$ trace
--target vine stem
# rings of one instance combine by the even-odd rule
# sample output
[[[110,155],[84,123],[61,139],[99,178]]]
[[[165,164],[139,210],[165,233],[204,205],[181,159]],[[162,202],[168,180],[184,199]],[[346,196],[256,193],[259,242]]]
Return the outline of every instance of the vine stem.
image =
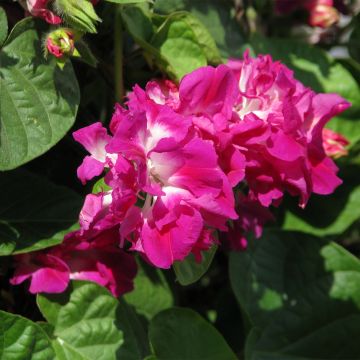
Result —
[[[121,15],[122,5],[116,5],[115,12],[114,35],[114,70],[115,92],[115,100],[120,103],[122,103],[125,95],[124,89],[123,68],[123,28]]]

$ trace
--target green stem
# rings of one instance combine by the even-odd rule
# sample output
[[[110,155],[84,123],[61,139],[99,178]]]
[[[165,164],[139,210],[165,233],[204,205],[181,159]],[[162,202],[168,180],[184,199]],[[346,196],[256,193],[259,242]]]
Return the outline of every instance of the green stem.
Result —
[[[115,11],[114,37],[114,66],[115,96],[115,100],[120,103],[122,103],[125,95],[124,89],[123,72],[123,29],[122,25],[121,12],[122,8],[121,5],[117,5]]]

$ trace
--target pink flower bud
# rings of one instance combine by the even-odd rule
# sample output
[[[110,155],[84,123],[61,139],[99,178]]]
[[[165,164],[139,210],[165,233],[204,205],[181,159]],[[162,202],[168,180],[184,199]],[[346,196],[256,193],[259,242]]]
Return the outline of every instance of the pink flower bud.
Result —
[[[339,158],[348,154],[348,152],[345,148],[349,143],[349,142],[345,137],[340,134],[333,131],[327,128],[324,128],[322,133],[323,137],[323,145],[326,155],[333,158]]]
[[[323,28],[327,28],[338,22],[339,18],[339,14],[337,10],[332,6],[327,5],[319,3],[321,1],[319,1],[310,12],[309,23],[312,26],[317,26]]]
[[[74,33],[69,29],[59,29],[54,31],[49,34],[46,40],[46,47],[47,51],[56,57],[61,58],[65,56],[71,56],[75,50],[74,41]]]

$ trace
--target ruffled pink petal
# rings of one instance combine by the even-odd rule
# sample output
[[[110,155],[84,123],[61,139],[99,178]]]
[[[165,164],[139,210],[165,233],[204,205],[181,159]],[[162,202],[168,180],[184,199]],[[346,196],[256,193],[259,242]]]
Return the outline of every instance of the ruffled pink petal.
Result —
[[[83,161],[81,165],[78,167],[77,171],[77,175],[83,185],[85,185],[87,181],[92,179],[97,176],[101,175],[103,171],[105,166],[103,162],[97,160],[91,156],[86,156]]]
[[[107,134],[107,130],[104,128],[100,122],[98,122],[93,124],[75,131],[73,134],[74,139],[78,142],[83,145],[86,150],[91,154],[93,158],[99,161],[104,163],[106,159],[106,154],[105,147],[112,138]]]

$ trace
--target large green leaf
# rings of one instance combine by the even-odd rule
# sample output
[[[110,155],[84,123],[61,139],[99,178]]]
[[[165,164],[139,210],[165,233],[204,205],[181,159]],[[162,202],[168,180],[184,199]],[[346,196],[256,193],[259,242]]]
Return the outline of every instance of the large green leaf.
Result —
[[[213,245],[212,248],[205,252],[202,252],[202,260],[199,264],[195,259],[193,254],[188,255],[183,261],[177,261],[173,264],[173,268],[175,272],[177,279],[181,285],[189,285],[199,280],[206,272],[210,266],[213,259],[217,250],[217,246]]]
[[[360,261],[340,246],[302,233],[292,232],[270,231],[260,239],[250,241],[248,251],[239,253],[232,253],[230,259],[230,277],[233,289],[242,308],[248,316],[254,328],[250,333],[246,347],[247,359],[356,359],[360,357],[360,343],[354,340],[358,336],[360,316]]]
[[[15,168],[29,161],[45,152],[59,141],[73,125],[79,102],[79,90],[77,81],[70,63],[67,63],[63,71],[58,68],[54,59],[44,60],[39,24],[30,18],[27,18],[17,24],[12,31],[0,52],[0,170],[6,170]]]
[[[317,92],[335,93],[339,94],[352,103],[352,107],[340,116],[335,118],[329,122],[329,127],[343,134],[354,144],[360,139],[360,133],[358,130],[360,118],[360,89],[358,84],[350,72],[343,66],[337,62],[321,49],[292,40],[274,39],[275,38],[267,39],[260,37],[256,37],[252,40],[251,44],[256,53],[271,54],[274,59],[282,61],[295,71],[295,77]]]
[[[174,13],[169,16],[155,34],[151,42],[152,45],[158,50],[163,61],[164,70],[177,79],[181,79],[186,74],[202,66],[207,65],[207,57],[200,42],[197,38],[196,34],[189,21],[190,14],[184,12],[180,13]],[[168,63],[170,67],[167,66]]]
[[[161,270],[153,268],[142,263],[139,269],[136,277],[134,281],[134,291],[124,295],[126,302],[134,307],[139,314],[143,315],[148,319],[150,319],[161,311],[172,306],[174,301],[171,291]]]
[[[65,353],[63,359],[99,360],[124,359],[134,360],[141,359],[149,353],[148,346],[145,333],[132,311],[123,301],[120,302],[109,293],[105,288],[93,283],[76,281],[72,283],[64,294],[39,295],[37,301],[40,309],[44,316],[54,327],[54,338],[59,344],[54,345],[58,354],[61,350]],[[57,349],[60,343],[62,349]]]
[[[179,80],[186,74],[199,67],[207,65],[208,62],[215,64],[222,62],[214,40],[208,31],[198,19],[188,12],[176,12],[166,16],[153,15],[141,6],[128,6],[123,9],[122,16],[125,26],[134,39],[145,51],[147,58],[153,62],[175,80]]]
[[[47,335],[40,326],[27,319],[20,317],[20,316],[0,311],[0,358],[4,360],[54,360],[54,352],[52,348],[50,340]]]
[[[150,2],[150,0],[107,0],[105,1],[117,4],[126,5],[126,4],[143,3]]]
[[[169,14],[175,11],[186,10],[190,12],[203,23],[214,39],[216,44],[220,51],[222,56],[226,58],[230,56],[234,57],[242,55],[244,42],[239,23],[235,19],[231,2],[227,1],[212,0],[206,1],[182,0],[156,0],[154,8],[156,12],[164,14]]]
[[[8,30],[8,26],[6,13],[2,7],[0,7],[0,46],[2,45],[5,40],[7,36]]]
[[[283,226],[287,230],[298,230],[320,236],[341,234],[351,226],[355,222],[360,219],[360,168],[357,166],[347,166],[340,171],[340,176],[343,180],[343,184],[337,188],[333,194],[326,196],[312,195],[305,209],[301,209],[294,201],[287,201],[285,204],[286,211]]]
[[[0,179],[0,187],[2,191],[0,206],[0,255],[8,255],[12,253],[20,253],[37,250],[61,243],[65,234],[72,225],[77,221],[82,202],[81,197],[72,191],[64,187],[57,186],[38,176],[22,170],[17,170],[1,174]]]
[[[171,308],[160,313],[150,322],[149,333],[149,338],[156,358],[160,360],[178,360],[182,359],[211,360],[229,360],[236,359],[235,355],[221,335],[214,327],[195,312],[189,309],[181,308]]]

